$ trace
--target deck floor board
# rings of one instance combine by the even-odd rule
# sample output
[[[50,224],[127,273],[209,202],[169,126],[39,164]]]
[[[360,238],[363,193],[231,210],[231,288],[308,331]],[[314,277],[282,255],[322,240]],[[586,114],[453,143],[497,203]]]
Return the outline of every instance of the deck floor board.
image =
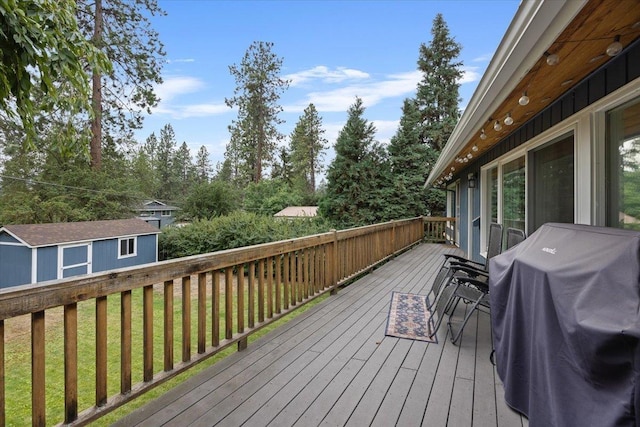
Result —
[[[439,330],[437,344],[385,336],[386,322],[392,291],[427,295],[442,260],[441,254],[460,251],[445,245],[422,244],[393,259],[287,323],[250,344],[246,350],[235,353],[201,372],[119,421],[119,426],[214,426],[311,426],[324,425],[427,426],[528,426],[526,419],[512,411],[503,401],[501,383],[488,358],[491,350],[490,319],[486,313],[476,313],[466,326],[459,345],[450,342],[445,324]],[[453,317],[460,318],[466,307],[461,303]]]

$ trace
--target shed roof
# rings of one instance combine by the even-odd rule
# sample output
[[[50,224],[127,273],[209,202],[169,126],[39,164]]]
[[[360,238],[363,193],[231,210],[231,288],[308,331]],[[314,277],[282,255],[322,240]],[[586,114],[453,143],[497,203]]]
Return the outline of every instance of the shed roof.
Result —
[[[152,234],[159,234],[160,230],[156,227],[136,218],[129,219],[58,223],[5,225],[0,231],[4,230],[31,247],[37,247],[76,242],[107,239],[125,236],[132,236]]]
[[[273,215],[279,217],[313,217],[317,215],[318,206],[290,206],[286,208]]]

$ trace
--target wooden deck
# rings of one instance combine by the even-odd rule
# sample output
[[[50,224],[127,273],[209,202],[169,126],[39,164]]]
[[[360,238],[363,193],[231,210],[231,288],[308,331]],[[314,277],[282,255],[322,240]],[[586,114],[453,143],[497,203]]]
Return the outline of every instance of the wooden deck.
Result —
[[[441,327],[436,344],[384,336],[392,291],[426,294],[442,259],[441,253],[456,251],[453,247],[431,244],[422,244],[396,258],[320,303],[291,321],[251,344],[246,350],[236,353],[188,380],[164,395],[121,420],[117,426],[214,426],[316,426],[368,425],[383,426],[528,426],[528,421],[505,406],[501,384],[489,358],[491,347],[489,315],[485,313],[476,314],[467,326],[459,346],[451,345],[445,324]],[[463,308],[461,303],[455,317],[461,317]]]

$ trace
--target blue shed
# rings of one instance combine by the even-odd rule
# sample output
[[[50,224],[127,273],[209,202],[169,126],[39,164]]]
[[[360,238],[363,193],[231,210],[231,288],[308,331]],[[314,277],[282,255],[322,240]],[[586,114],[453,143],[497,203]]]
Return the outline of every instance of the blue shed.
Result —
[[[159,229],[139,219],[133,219],[61,223],[8,225],[0,228],[0,288],[34,283],[143,264],[157,262]]]

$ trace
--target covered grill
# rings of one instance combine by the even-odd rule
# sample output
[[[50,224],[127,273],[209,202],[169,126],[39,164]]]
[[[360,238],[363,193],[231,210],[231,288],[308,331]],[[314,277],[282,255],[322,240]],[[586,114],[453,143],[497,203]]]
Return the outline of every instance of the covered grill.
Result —
[[[528,416],[531,426],[640,426],[640,233],[626,230],[580,225],[551,223],[544,225],[523,242],[491,260],[490,271],[490,299],[494,346],[498,373],[504,384],[506,402],[516,410]]]

